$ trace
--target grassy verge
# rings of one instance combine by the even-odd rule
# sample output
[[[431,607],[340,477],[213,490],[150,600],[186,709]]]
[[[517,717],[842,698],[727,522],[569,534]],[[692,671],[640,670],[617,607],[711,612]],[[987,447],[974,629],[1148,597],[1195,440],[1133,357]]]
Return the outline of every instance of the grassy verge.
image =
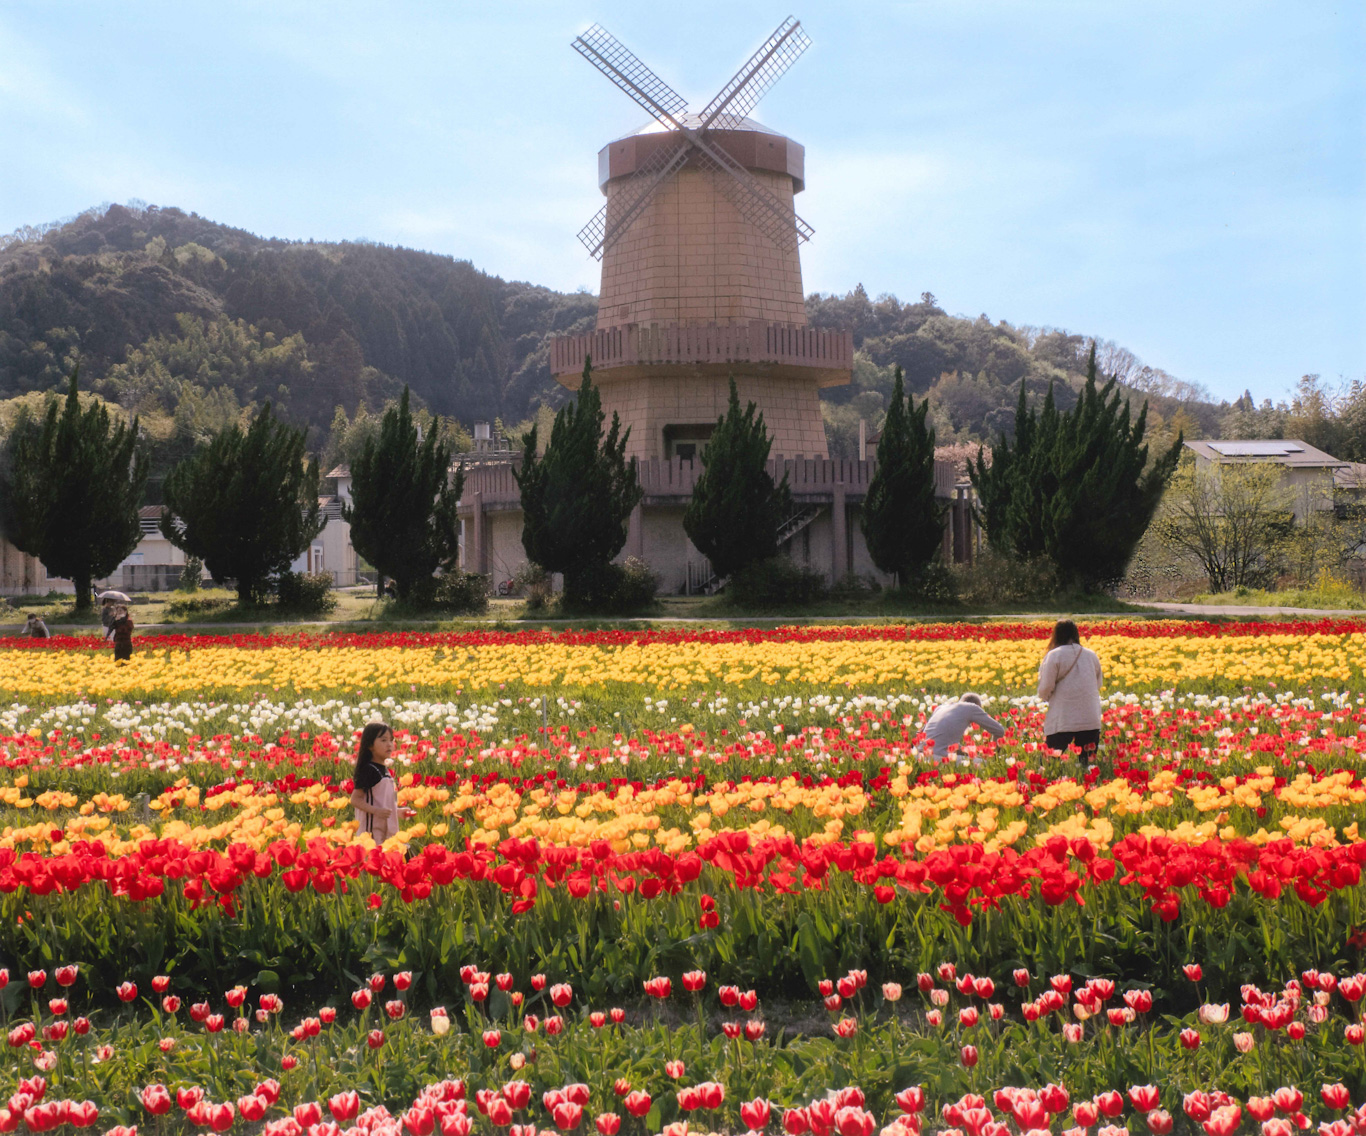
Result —
[[[1358,591],[1350,587],[1327,589],[1299,589],[1279,591],[1256,590],[1241,587],[1229,592],[1197,595],[1189,602],[1207,605],[1278,607],[1295,608],[1366,610],[1366,598]]]

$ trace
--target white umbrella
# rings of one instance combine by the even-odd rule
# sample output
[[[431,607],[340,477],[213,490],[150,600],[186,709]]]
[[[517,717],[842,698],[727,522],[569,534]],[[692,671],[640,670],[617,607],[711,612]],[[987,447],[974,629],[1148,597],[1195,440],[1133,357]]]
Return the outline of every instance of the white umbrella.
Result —
[[[126,604],[131,602],[130,597],[123,592],[110,590],[100,594],[98,597],[101,602],[114,602]]]

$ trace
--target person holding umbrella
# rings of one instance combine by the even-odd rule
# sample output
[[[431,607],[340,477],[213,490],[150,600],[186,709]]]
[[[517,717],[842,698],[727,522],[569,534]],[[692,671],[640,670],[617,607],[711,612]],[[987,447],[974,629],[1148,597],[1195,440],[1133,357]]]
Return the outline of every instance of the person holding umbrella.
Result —
[[[126,662],[132,657],[132,633],[135,626],[126,606],[120,604],[113,607],[113,618],[106,637],[113,640],[115,663]]]

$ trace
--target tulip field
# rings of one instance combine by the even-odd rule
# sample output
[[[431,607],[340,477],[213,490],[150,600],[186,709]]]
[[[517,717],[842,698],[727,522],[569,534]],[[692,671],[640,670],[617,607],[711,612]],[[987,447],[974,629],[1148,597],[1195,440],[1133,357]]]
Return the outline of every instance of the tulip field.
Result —
[[[1106,671],[1100,764],[1092,769],[1045,750],[1035,678],[1049,629],[1041,624],[830,626],[706,632],[678,630],[141,637],[127,666],[87,637],[0,641],[0,1066],[0,1132],[263,1132],[267,1136],[630,1136],[752,1132],[796,1136],[1135,1136],[1149,1134],[1366,1136],[1366,779],[1366,620],[1307,623],[1100,622],[1081,629]],[[403,829],[381,847],[355,828],[351,778],[358,732],[376,718],[391,724]],[[937,703],[971,688],[1007,729],[1001,740],[970,732],[957,753],[927,757],[920,728]]]

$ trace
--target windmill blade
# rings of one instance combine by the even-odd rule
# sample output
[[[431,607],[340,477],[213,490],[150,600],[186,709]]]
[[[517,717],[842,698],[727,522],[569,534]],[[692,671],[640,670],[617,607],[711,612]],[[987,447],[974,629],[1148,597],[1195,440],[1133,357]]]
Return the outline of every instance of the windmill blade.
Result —
[[[729,180],[722,180],[721,188],[744,218],[767,235],[780,248],[790,248],[795,242],[809,241],[815,230],[796,214],[794,210],[751,176],[745,168],[722,149],[695,132],[688,132],[690,140],[703,154],[703,165],[728,175]]]
[[[692,149],[691,143],[684,138],[671,145],[663,145],[637,170],[630,182],[623,186],[578,234],[580,240],[595,259],[601,260],[606,251],[627,231],[649,202],[658,188],[674,175],[686,162]]]
[[[810,45],[810,40],[795,17],[789,16],[725,86],[701,113],[701,128],[736,129],[765,94]]]
[[[676,117],[686,110],[687,102],[627,48],[599,25],[595,24],[573,41],[572,46],[615,84],[665,126],[676,129],[681,125]]]

